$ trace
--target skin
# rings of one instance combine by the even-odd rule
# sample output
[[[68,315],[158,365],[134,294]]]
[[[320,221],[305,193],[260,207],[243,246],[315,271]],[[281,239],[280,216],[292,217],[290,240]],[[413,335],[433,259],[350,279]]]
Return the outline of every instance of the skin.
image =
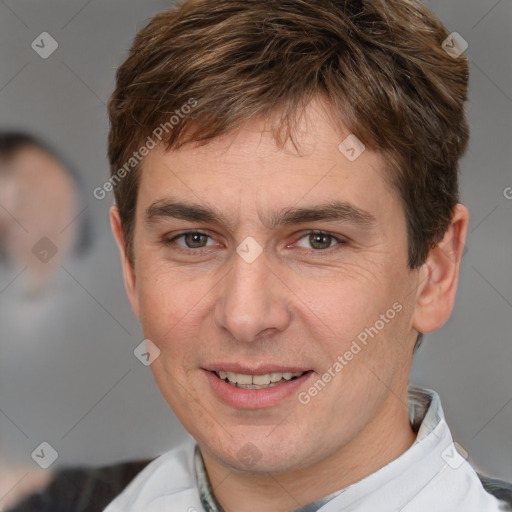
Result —
[[[70,250],[75,238],[75,229],[70,223],[76,215],[78,204],[78,198],[75,186],[66,168],[51,155],[41,149],[34,147],[26,147],[19,150],[13,158],[0,169],[0,207],[0,231],[4,231],[7,251],[11,259],[22,268],[27,267],[25,290],[30,296],[43,292],[52,275],[60,266],[65,256]],[[32,250],[42,237],[48,237],[57,248],[56,254],[48,261],[42,261],[33,254]]]
[[[269,510],[279,512],[293,509],[347,486],[378,470],[408,449],[416,438],[408,423],[406,394],[416,333],[437,330],[450,316],[455,296],[461,255],[469,219],[467,208],[458,204],[443,242],[431,251],[427,262],[417,270],[408,269],[406,222],[399,198],[385,180],[386,165],[381,155],[367,149],[352,163],[341,154],[337,146],[349,133],[331,123],[321,100],[311,103],[298,125],[296,135],[300,153],[289,143],[280,148],[263,118],[249,121],[243,128],[200,147],[191,145],[169,152],[157,147],[143,161],[135,224],[133,266],[127,259],[118,211],[111,208],[112,229],[121,250],[126,287],[133,310],[141,322],[144,334],[162,351],[151,367],[161,392],[181,422],[199,444],[216,497],[226,511]],[[293,394],[274,407],[239,409],[225,404],[213,393],[203,368],[218,362],[235,361],[250,366],[270,362],[310,369],[314,372],[299,391],[305,391],[346,351],[360,332],[371,326],[397,301],[403,309],[305,406]],[[289,207],[308,207],[335,200],[343,200],[373,215],[375,224],[364,227],[348,221],[326,220],[271,227],[270,215]],[[221,225],[171,218],[146,221],[147,209],[154,203],[172,198],[218,209],[228,221]],[[250,235],[265,249],[250,265],[236,253],[236,247]],[[201,238],[204,247],[187,247],[184,237],[167,244],[163,242],[188,230],[199,230],[210,236]],[[322,230],[346,242],[342,244],[331,238],[312,243],[307,230]],[[238,455],[252,449],[253,459],[250,464]]]
[[[0,461],[0,511],[13,506],[24,497],[30,494],[43,490],[50,482],[53,475],[52,472],[38,469],[23,467],[12,467],[12,463],[8,465]]]

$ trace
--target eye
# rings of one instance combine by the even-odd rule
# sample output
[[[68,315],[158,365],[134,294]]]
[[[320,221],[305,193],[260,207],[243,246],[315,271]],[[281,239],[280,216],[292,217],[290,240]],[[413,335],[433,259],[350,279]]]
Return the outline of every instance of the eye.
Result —
[[[302,235],[297,242],[297,246],[307,249],[312,249],[319,251],[328,249],[336,245],[343,245],[348,242],[342,238],[333,235],[329,233],[318,231],[311,231]]]
[[[171,238],[165,237],[163,242],[167,245],[172,245],[173,243],[177,243],[180,246],[186,249],[199,249],[216,244],[213,241],[210,236],[204,233],[196,231],[191,231],[189,232],[181,233]],[[180,239],[182,243],[178,242]],[[213,243],[208,243],[210,241]]]
[[[316,251],[324,251],[333,247],[346,244],[348,241],[341,237],[322,231],[309,231],[300,236],[296,243],[297,246],[306,249],[312,249]],[[163,241],[165,245],[171,246],[175,245],[184,250],[198,250],[216,245],[216,243],[208,234],[198,231],[189,231],[180,233],[172,237],[164,237]]]

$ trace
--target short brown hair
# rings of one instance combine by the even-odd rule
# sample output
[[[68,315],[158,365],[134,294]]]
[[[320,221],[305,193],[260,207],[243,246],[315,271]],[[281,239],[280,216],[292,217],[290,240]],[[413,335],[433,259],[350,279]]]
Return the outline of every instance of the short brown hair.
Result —
[[[183,106],[194,102],[196,106],[158,137],[171,150],[193,142],[202,144],[236,129],[251,118],[279,113],[280,122],[276,131],[276,140],[283,142],[290,137],[298,116],[314,97],[323,96],[329,103],[335,116],[369,148],[382,152],[389,166],[389,179],[399,193],[408,223],[408,262],[411,269],[419,267],[446,231],[458,200],[458,162],[467,145],[468,131],[464,108],[467,93],[468,65],[464,54],[456,58],[444,51],[442,44],[449,34],[440,21],[417,0],[188,0],[172,9],[157,15],[137,35],[128,57],[117,72],[117,85],[108,105],[111,126],[108,151],[116,200],[120,213],[128,256],[133,263],[133,232],[140,164],[131,157],[157,132],[157,126],[170,126],[169,118],[182,112]]]

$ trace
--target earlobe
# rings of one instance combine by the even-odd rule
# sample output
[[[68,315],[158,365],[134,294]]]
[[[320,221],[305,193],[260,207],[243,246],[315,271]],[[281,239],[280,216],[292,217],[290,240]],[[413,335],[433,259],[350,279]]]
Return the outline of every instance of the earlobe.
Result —
[[[428,258],[418,273],[418,285],[413,323],[413,328],[422,333],[431,332],[441,327],[449,318],[453,309],[457,289],[460,265],[464,251],[469,219],[469,212],[465,206],[457,204],[454,210],[451,222],[441,242],[429,252]]]
[[[138,298],[136,290],[136,275],[135,270],[127,255],[123,229],[118,207],[115,205],[110,208],[110,218],[112,230],[115,239],[120,250],[125,286],[132,309],[137,318],[139,319],[139,311]]]

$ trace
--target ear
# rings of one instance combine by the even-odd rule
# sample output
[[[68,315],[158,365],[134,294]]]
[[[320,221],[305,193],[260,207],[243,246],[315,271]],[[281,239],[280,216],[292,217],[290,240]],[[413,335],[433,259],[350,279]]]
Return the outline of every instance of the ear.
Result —
[[[441,327],[449,318],[453,309],[458,282],[460,264],[464,251],[469,221],[469,213],[467,208],[460,203],[455,206],[451,222],[442,241],[430,251],[426,261],[421,268],[419,274],[419,282],[413,319],[413,328],[417,331],[423,333],[431,332]]]
[[[132,309],[137,318],[139,319],[139,309],[138,296],[136,288],[136,279],[135,268],[129,260],[127,256],[123,230],[118,207],[115,205],[110,208],[110,220],[113,233],[121,254],[121,259],[123,271],[125,286]]]

